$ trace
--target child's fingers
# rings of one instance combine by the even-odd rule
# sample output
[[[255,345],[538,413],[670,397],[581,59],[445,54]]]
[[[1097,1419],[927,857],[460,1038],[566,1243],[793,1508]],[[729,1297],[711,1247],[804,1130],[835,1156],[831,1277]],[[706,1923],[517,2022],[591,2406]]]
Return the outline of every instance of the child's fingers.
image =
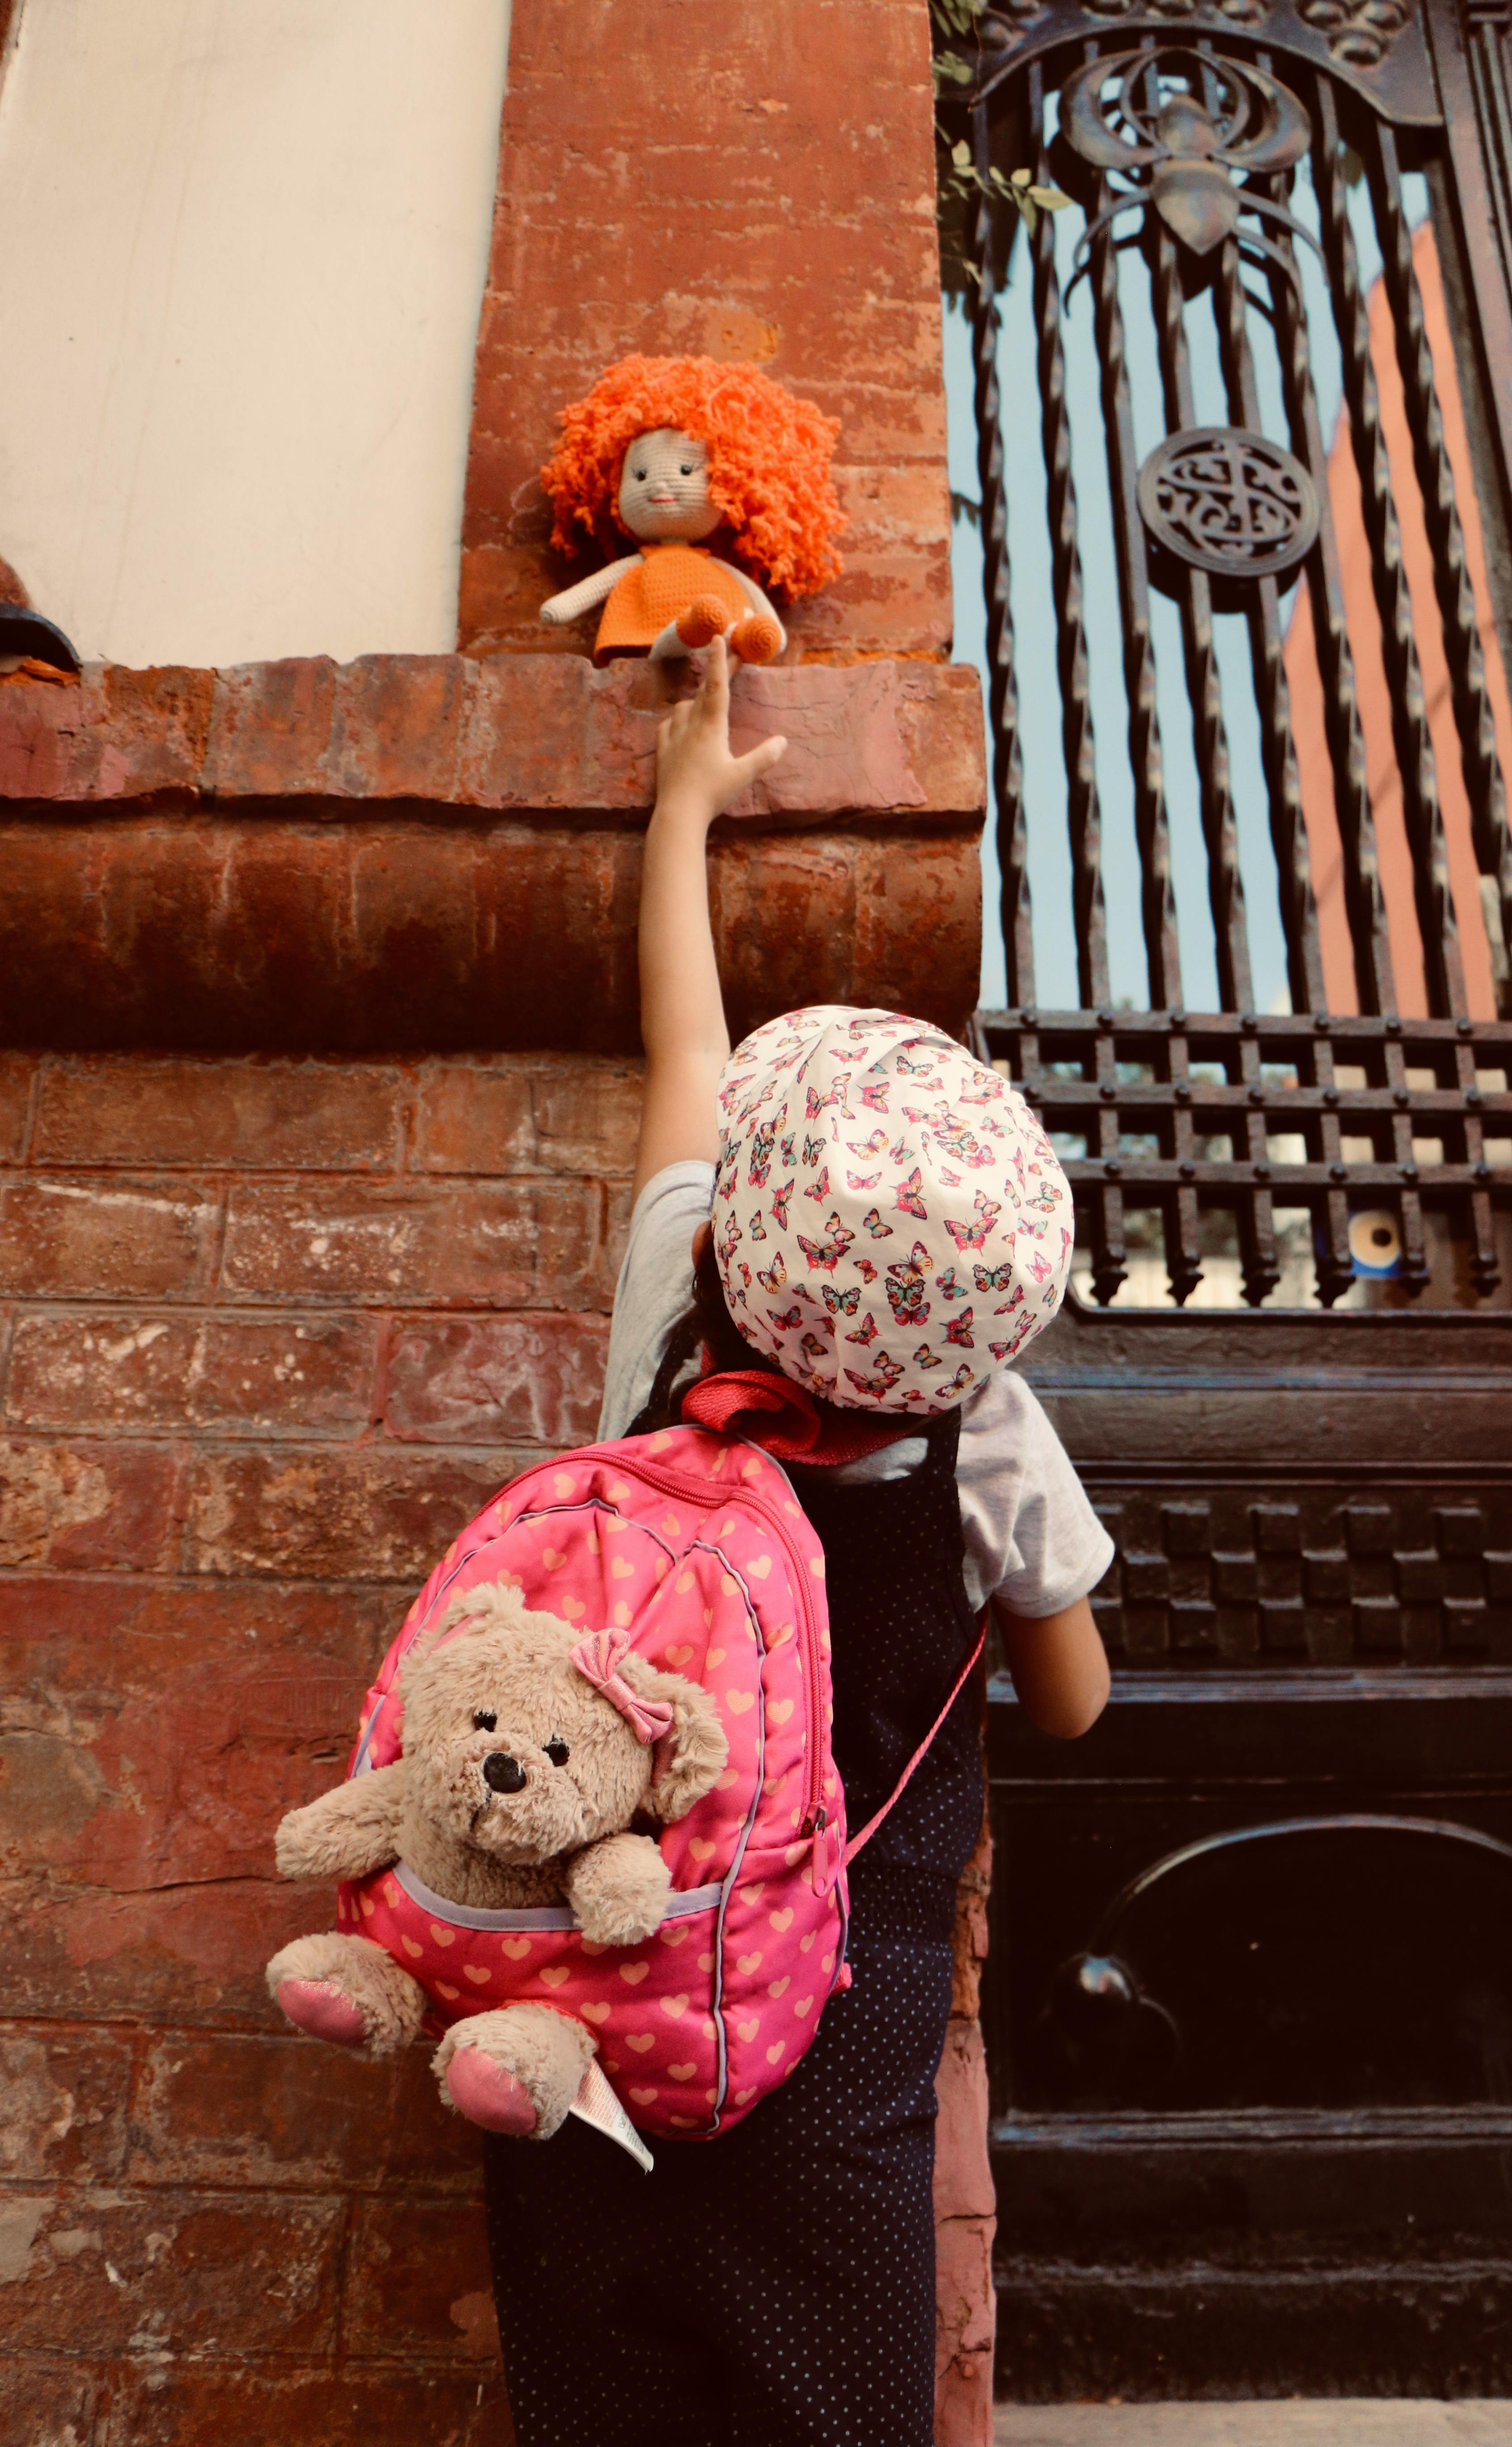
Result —
[[[779,761],[785,750],[787,743],[784,735],[776,735],[758,744],[753,749],[732,761],[732,775],[739,775],[739,787],[744,788],[758,779]]]
[[[729,694],[728,660],[725,637],[721,635],[711,639],[708,652],[708,660],[699,695],[700,709],[710,718],[728,724]]]

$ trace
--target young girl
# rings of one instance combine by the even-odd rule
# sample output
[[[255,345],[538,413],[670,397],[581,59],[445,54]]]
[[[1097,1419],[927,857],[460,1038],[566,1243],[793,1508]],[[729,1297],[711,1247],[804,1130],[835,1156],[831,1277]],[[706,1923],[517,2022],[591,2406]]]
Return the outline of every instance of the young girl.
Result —
[[[716,638],[699,692],[663,722],[639,914],[645,1091],[630,1241],[616,1294],[600,1434],[612,1438],[673,1419],[704,1350],[715,1372],[772,1370],[804,1388],[803,1430],[817,1439],[790,1475],[825,1548],[833,1642],[834,1749],[853,1831],[888,1798],[973,1653],[983,1606],[993,1603],[1021,1704],[1047,1733],[1076,1736],[1101,1713],[1109,1678],[1087,1599],[1112,1547],[1034,1398],[1005,1362],[1056,1306],[1069,1256],[1069,1194],[1048,1144],[1018,1097],[936,1030],[895,1015],[823,1007],[770,1023],[730,1056],[708,912],[706,838],[710,822],[784,752],[781,738],[731,757],[726,646]],[[651,2177],[574,2118],[546,2146],[487,2145],[489,2232],[508,2392],[520,2447],[930,2447],[935,2385],[934,2086],[950,2012],[953,1904],[983,1809],[977,1694],[969,1680],[898,1802],[851,1870],[850,1988],[832,1996],[814,2042],[787,2082],[724,2137],[659,2148]]]

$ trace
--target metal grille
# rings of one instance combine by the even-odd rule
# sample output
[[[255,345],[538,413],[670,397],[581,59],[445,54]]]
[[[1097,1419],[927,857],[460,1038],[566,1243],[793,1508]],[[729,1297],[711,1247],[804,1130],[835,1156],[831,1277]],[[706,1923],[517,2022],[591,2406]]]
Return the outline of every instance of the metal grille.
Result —
[[[1428,551],[1458,771],[1480,885],[1478,963],[1503,997],[1512,919],[1512,849],[1493,701],[1416,269],[1403,179],[1423,170],[1440,202],[1448,195],[1425,25],[1403,7],[1235,0],[1151,12],[1029,0],[977,20],[961,103],[976,199],[969,236],[993,781],[1009,1009],[979,1015],[980,1045],[1023,1084],[1067,1148],[1097,1300],[1110,1301],[1125,1276],[1125,1208],[1158,1213],[1173,1299],[1184,1302],[1201,1278],[1201,1213],[1225,1208],[1237,1226],[1243,1299],[1257,1305],[1276,1287],[1276,1211],[1308,1210],[1317,1299],[1332,1304],[1360,1278],[1357,1216],[1387,1211],[1400,1239],[1395,1279],[1409,1296],[1429,1282],[1425,1214],[1465,1250],[1457,1295],[1473,1305],[1500,1285],[1494,1210],[1512,1202],[1512,1032],[1467,991],[1435,748],[1356,244],[1361,192],[1369,200]],[[1004,268],[1015,244],[1029,251],[1060,706],[1079,1011],[1037,1014],[1025,773],[1011,592],[998,312]],[[1300,259],[1311,249],[1323,269],[1370,571],[1406,853],[1398,906],[1389,908],[1361,718],[1330,465],[1313,370],[1317,338]],[[1108,904],[1087,624],[1115,611],[1088,605],[1075,470],[1087,446],[1102,447],[1110,512],[1140,912]],[[1292,1015],[1257,1015],[1225,676],[1214,623],[1238,613],[1249,642],[1246,736],[1257,737]],[[1330,1017],[1310,840],[1302,765],[1289,680],[1288,591],[1299,581],[1310,607],[1330,806],[1339,851],[1344,1014]],[[1154,604],[1174,601],[1206,872],[1176,874]],[[1184,1012],[1176,882],[1209,910],[1219,1012]],[[1136,444],[1129,316],[1151,319],[1165,439],[1142,461]],[[1142,934],[1148,1013],[1112,1009],[1109,923]],[[1020,192],[1061,188],[1080,210],[1073,278],[1051,211],[1020,216],[1004,198],[1014,171]],[[1099,395],[1069,394],[1066,318],[1091,317]],[[1423,1019],[1400,1014],[1418,983],[1393,976],[1392,922],[1421,958]],[[1216,356],[1228,425],[1202,419],[1194,365]],[[1496,560],[1501,499],[1482,500]]]

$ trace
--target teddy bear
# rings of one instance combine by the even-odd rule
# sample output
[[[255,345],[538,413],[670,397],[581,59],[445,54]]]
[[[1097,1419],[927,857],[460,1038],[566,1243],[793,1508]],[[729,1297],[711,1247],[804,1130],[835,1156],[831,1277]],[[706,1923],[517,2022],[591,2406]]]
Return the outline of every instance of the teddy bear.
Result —
[[[670,1823],[685,1815],[721,1776],[728,1748],[713,1699],[694,1682],[634,1656],[626,1632],[582,1634],[551,1613],[527,1608],[517,1586],[482,1583],[454,1602],[406,1664],[397,1686],[403,1706],[403,1755],[392,1763],[356,1775],[283,1819],[276,1835],[276,1865],[287,1877],[363,1881],[397,1863],[430,1903],[412,1906],[418,1934],[389,1947],[353,1930],[298,1936],[267,1966],[268,1988],[290,2020],[307,2033],[382,2058],[414,2039],[435,1997],[397,1953],[401,1943],[414,1959],[438,1905],[485,1911],[569,1906],[586,1941],[597,1946],[639,1944],[661,1924],[671,1880],[656,1840],[632,1822]],[[537,2001],[464,2013],[444,2031],[432,2061],[444,2103],[490,2130],[546,2140],[560,2127],[596,2051],[593,2033],[576,2018]],[[409,1895],[387,1881],[403,1911]]]

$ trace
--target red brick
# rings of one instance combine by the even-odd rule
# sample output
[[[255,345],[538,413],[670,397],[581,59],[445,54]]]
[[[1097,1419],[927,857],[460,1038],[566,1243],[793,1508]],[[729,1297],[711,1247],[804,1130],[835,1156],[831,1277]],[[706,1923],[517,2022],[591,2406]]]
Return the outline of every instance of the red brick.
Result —
[[[343,2344],[353,2358],[379,2351],[400,2357],[445,2357],[487,2362],[498,2354],[482,2206],[381,2197],[361,2203],[351,2242],[342,2316]]]
[[[188,792],[198,785],[209,713],[212,676],[208,672],[167,668],[139,672],[107,665],[89,670],[77,690],[47,685],[9,687],[0,700],[0,794],[23,806],[57,801],[136,801],[148,806],[165,795]]]
[[[457,796],[463,734],[476,667],[455,655],[369,655],[337,671],[335,719],[330,766],[332,787],[357,799],[383,802],[449,802]]]
[[[423,1184],[366,1188],[354,1184],[335,1187],[317,1181],[286,1187],[252,1184],[232,1191],[222,1274],[223,1289],[232,1296],[260,1299],[326,1298],[397,1305],[413,1301],[525,1303],[533,1289],[537,1191],[527,1186],[453,1189]]]
[[[33,1161],[50,1164],[255,1167],[292,1170],[393,1170],[397,1158],[402,1100],[401,1075],[390,1066],[361,1063],[160,1059],[104,1055],[47,1065],[39,1099]],[[0,1103],[0,1135],[9,1109]]]
[[[79,2354],[119,2354],[134,2343],[161,2354],[200,2347],[211,2338],[222,2354],[255,2349],[306,2355],[326,2349],[332,2333],[343,2205],[338,2200],[72,2189],[44,2197],[24,2280],[8,2289],[8,2343],[22,2350],[53,2347],[62,2337]],[[5,2204],[9,2218],[16,2219],[28,2196],[13,2193]]]
[[[633,1167],[641,1108],[642,1073],[640,1064],[559,1060],[535,1069],[532,1081],[539,1160],[543,1168],[556,1172],[630,1176]]]
[[[214,707],[202,776],[203,792],[209,799],[266,801],[325,796],[335,700],[336,666],[327,657],[312,657],[247,665],[215,674]]]
[[[738,835],[716,840],[709,861],[710,901],[729,1028],[736,1039],[769,1017],[803,1003],[854,1000],[855,843],[846,837],[799,837],[756,841]],[[823,910],[824,929],[816,935],[812,914]]]
[[[419,1172],[499,1175],[535,1169],[598,1176],[627,1174],[633,1167],[640,1102],[640,1066],[582,1056],[443,1061],[425,1066],[419,1080],[413,1164]]]
[[[79,1175],[66,1180],[45,1177],[0,1179],[0,1292],[54,1299],[191,1296],[206,1288],[219,1212],[215,1197],[180,1181]]]
[[[133,2099],[130,2179],[149,2185],[244,2186],[316,2191],[416,2183],[432,2192],[477,2194],[481,2185],[481,2134],[441,2104],[426,2048],[413,2048],[384,2063],[356,2058],[292,2033],[277,2037],[177,2031],[149,2040]]]
[[[0,2171],[10,2183],[114,2178],[123,2168],[132,2051],[129,2039],[109,2029],[13,2026],[0,2030],[0,2095],[5,2098],[5,2115],[0,2120]]]
[[[13,1162],[21,1156],[25,1147],[37,1063],[32,1055],[15,1053],[0,1053],[0,1162]]]
[[[981,928],[981,871],[975,842],[964,837],[898,841],[863,834],[857,842],[854,959],[858,989],[851,998],[901,1010],[935,1022],[952,1034],[963,1035],[978,996]]]
[[[159,1427],[184,1419],[199,1337],[199,1327],[186,1317],[144,1318],[135,1312],[98,1310],[68,1314],[23,1312],[17,1318],[12,1339],[5,1414],[11,1426],[35,1429],[119,1426]]]
[[[596,1429],[608,1337],[608,1320],[536,1314],[528,1317],[409,1320],[397,1327],[390,1355],[387,1424],[399,1437],[479,1444],[500,1436],[533,1445],[562,1447],[593,1441]]]
[[[370,1318],[322,1316],[260,1318],[244,1316],[208,1318],[202,1328],[196,1378],[188,1410],[195,1423],[208,1427],[300,1432],[361,1429],[369,1417],[376,1364],[377,1328]]]
[[[420,1583],[460,1527],[532,1456],[433,1454],[376,1444],[351,1451],[205,1453],[192,1464],[184,1551],[187,1569],[201,1572]]]
[[[189,1581],[175,1582],[0,1575],[0,1650],[10,1684],[43,1722],[55,1707],[77,1728],[139,1702],[159,1702],[169,1685],[207,1696],[220,1683],[236,1679],[239,1686],[234,1704],[238,1718],[260,1739],[298,1740],[318,1748],[346,1726],[348,1711],[398,1627],[395,1595],[389,1587],[305,1588]]]
[[[226,2447],[268,2447],[268,2442],[320,2442],[320,2447],[515,2447],[501,2373],[478,2366],[406,2368],[386,2361],[349,2363],[339,2371],[258,2368],[198,2360],[129,2370],[116,2384],[98,2447],[199,2447],[199,2442],[222,2440]]]
[[[262,1980],[263,1966],[278,1948],[299,1933],[333,1923],[334,1894],[275,1881],[242,1878],[119,1893],[34,1880],[7,1882],[0,1889],[0,1911],[7,1925],[7,2005],[13,2014],[73,2020],[121,2020],[273,2029],[278,2018]]]
[[[11,2447],[83,2447],[93,2436],[92,2426],[104,2374],[69,2361],[46,2361],[30,2356],[8,2358],[0,2362],[0,2437]]]
[[[501,1057],[491,1062],[459,1060],[425,1066],[420,1079],[415,1119],[413,1166],[421,1172],[499,1175],[537,1168],[537,1150],[530,1071],[520,1057]]]
[[[159,1447],[88,1443],[72,1445],[0,1440],[0,1566],[11,1570],[144,1571],[162,1566],[167,1553],[178,1464],[174,1452]]]

